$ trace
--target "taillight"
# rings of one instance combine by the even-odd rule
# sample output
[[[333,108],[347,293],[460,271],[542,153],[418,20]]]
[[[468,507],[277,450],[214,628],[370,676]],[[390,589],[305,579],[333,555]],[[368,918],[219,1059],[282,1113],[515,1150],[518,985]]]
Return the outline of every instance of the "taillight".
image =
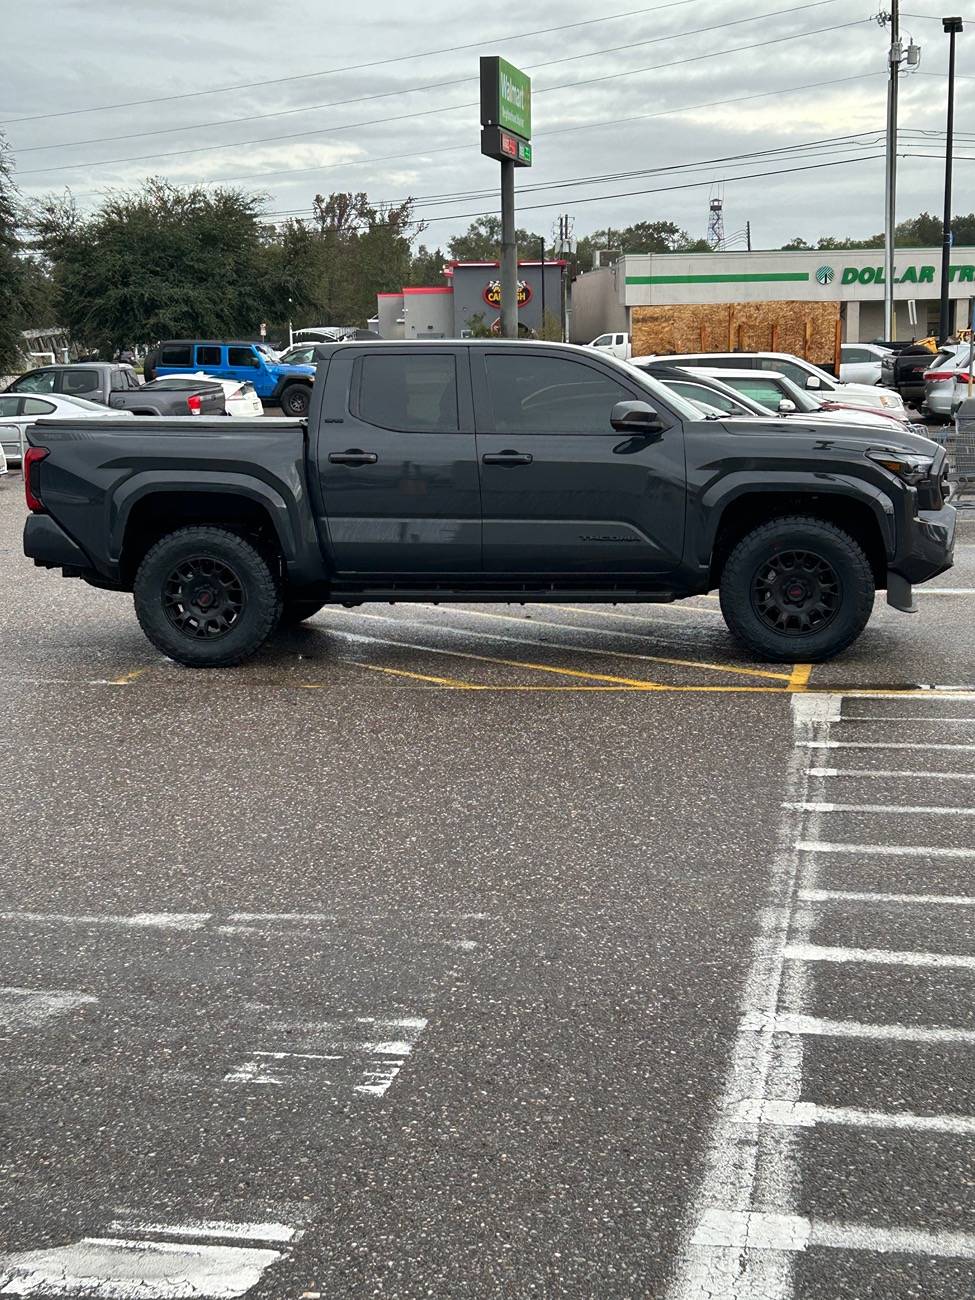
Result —
[[[938,382],[952,380],[956,377],[956,372],[946,371],[925,371],[923,377],[926,382]]]
[[[201,415],[202,405],[201,397],[196,394],[192,394],[187,399],[187,406],[191,415]]]
[[[42,513],[46,510],[40,496],[39,473],[40,462],[49,455],[49,449],[30,446],[25,452],[23,464],[23,472],[26,503],[29,510],[34,513]]]

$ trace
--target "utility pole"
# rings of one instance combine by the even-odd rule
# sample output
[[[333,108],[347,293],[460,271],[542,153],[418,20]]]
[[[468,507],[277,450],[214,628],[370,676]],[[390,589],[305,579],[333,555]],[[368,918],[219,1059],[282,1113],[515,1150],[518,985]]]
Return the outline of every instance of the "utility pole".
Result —
[[[746,247],[749,254],[752,250],[751,231],[750,219],[746,223]]]
[[[540,241],[541,279],[541,333],[543,338],[546,324],[546,256],[545,239],[541,236]]]
[[[887,340],[895,340],[894,287],[894,250],[896,219],[896,182],[899,78],[900,66],[904,56],[900,37],[899,14],[899,0],[891,0],[891,10],[889,17],[891,28],[891,40],[889,52],[889,76],[887,110],[886,143],[884,277],[884,320],[883,337]]]
[[[938,342],[942,345],[951,332],[949,288],[949,274],[952,239],[951,226],[954,107],[956,35],[964,29],[961,17],[947,17],[942,20],[945,33],[949,35],[949,67],[948,71],[945,170],[945,180],[939,326]]]

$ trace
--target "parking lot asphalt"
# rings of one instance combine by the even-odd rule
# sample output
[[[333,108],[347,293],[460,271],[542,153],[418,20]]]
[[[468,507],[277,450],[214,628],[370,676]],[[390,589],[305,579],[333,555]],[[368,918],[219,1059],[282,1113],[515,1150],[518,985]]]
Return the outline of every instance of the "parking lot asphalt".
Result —
[[[3,714],[0,910],[0,1294],[72,1296],[434,1297],[943,1298],[975,1294],[972,865],[975,861],[975,528],[965,525],[955,568],[922,594],[914,618],[879,607],[859,646],[827,666],[753,664],[737,651],[709,597],[671,607],[417,606],[328,609],[238,670],[197,674],[164,660],[141,636],[128,599],[33,569],[20,555],[21,481],[0,482],[0,698]]]

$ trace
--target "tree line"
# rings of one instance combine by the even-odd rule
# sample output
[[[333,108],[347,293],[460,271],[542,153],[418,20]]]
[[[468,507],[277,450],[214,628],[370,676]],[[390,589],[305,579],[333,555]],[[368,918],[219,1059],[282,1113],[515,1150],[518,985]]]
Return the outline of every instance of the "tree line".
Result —
[[[412,199],[396,205],[373,204],[365,193],[317,194],[307,215],[273,223],[265,214],[265,197],[230,187],[180,186],[152,177],[133,190],[109,192],[93,210],[82,213],[70,192],[27,204],[17,193],[9,155],[0,139],[0,373],[15,366],[22,329],[64,326],[78,347],[104,355],[168,337],[233,336],[256,337],[260,323],[266,321],[270,340],[286,339],[288,325],[362,325],[375,313],[377,292],[393,292],[405,285],[442,284],[444,268],[451,261],[496,261],[500,255],[501,221],[493,215],[481,216],[442,246],[431,246]],[[600,248],[636,253],[702,252],[710,249],[671,221],[648,219],[620,229],[600,229],[578,240],[571,271],[591,269]],[[897,241],[900,246],[941,244],[941,220],[924,213],[897,226]],[[524,228],[516,236],[524,260],[556,256],[551,238]],[[784,248],[850,249],[883,245],[879,235],[867,240],[821,238],[814,246],[796,238]],[[954,219],[955,243],[975,245],[975,213]]]

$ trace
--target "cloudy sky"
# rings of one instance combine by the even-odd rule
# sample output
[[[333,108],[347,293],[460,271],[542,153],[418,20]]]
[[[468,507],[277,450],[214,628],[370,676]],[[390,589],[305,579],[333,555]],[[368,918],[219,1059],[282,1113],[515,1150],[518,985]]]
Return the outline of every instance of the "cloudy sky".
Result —
[[[0,0],[5,53],[0,112],[22,193],[31,197],[70,187],[86,208],[107,188],[132,186],[151,173],[182,183],[229,183],[264,193],[269,215],[305,214],[316,191],[365,190],[374,201],[417,197],[428,245],[442,244],[479,212],[495,210],[498,166],[478,154],[478,55],[500,53],[534,78],[535,167],[518,173],[520,224],[549,234],[562,211],[571,215],[576,235],[641,220],[672,219],[698,238],[706,233],[709,196],[724,192],[726,233],[733,237],[750,220],[755,247],[776,247],[794,236],[868,235],[882,228],[887,33],[875,20],[879,0],[707,0],[609,0],[601,17],[580,0],[496,0],[489,6],[462,0],[368,0],[278,5],[256,0],[168,0],[164,5],[114,0]],[[901,27],[923,47],[920,72],[902,79],[899,217],[942,208],[947,41],[933,0],[911,0]],[[975,13],[971,30],[959,38],[955,209],[975,209],[975,127],[965,130],[975,107]]]

